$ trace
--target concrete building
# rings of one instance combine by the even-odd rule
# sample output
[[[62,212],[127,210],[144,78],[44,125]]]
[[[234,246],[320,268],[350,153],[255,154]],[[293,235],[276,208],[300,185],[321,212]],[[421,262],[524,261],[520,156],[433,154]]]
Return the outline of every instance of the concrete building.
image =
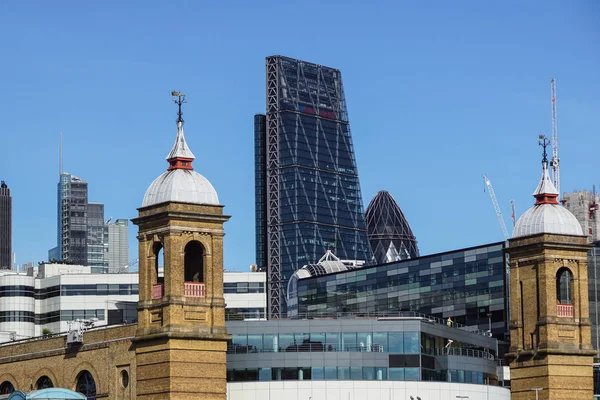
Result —
[[[589,315],[587,253],[591,246],[587,242],[587,237],[575,216],[565,207],[560,206],[557,200],[559,194],[549,177],[546,149],[547,143],[545,138],[542,143],[544,149],[542,161],[542,177],[534,193],[536,203],[519,218],[506,251],[510,257],[510,350],[505,356],[510,363],[511,377],[511,400],[525,400],[531,398],[532,388],[540,388],[536,396],[553,400],[592,399],[594,392],[592,363],[596,353],[591,344]]]
[[[600,218],[597,217],[598,206],[600,203],[600,198],[595,191],[589,192],[585,190],[580,191],[575,191],[571,193],[564,193],[564,206],[574,215],[581,226],[583,231],[583,234],[587,236],[590,243],[600,241]]]
[[[1,180],[0,185],[0,270],[12,268],[12,200],[10,190],[5,182]]]
[[[106,224],[108,239],[107,237],[108,242],[106,255],[108,264],[108,273],[114,273],[118,272],[129,265],[128,226],[130,222],[126,219],[118,219],[113,223]]]

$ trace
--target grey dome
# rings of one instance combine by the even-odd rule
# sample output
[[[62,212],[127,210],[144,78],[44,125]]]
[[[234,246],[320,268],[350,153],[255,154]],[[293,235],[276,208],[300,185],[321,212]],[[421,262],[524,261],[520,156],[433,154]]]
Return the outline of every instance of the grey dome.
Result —
[[[179,169],[175,169],[170,171],[167,171],[154,180],[147,190],[144,197],[142,205],[144,207],[165,202],[177,202],[212,205],[219,205],[219,200],[216,191],[210,182],[202,175],[192,170]]]

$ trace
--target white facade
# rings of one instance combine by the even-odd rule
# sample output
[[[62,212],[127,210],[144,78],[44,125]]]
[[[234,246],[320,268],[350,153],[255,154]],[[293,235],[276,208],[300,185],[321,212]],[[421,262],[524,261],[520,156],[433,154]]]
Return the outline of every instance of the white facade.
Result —
[[[129,264],[128,228],[129,221],[126,219],[118,219],[113,223],[107,224],[108,232],[108,248],[106,256],[108,260],[108,273],[117,273]]]
[[[226,309],[233,313],[237,313],[242,315],[247,319],[264,319],[266,316],[266,272],[224,272],[224,297],[226,305]]]
[[[407,381],[322,381],[317,380],[313,381],[282,381],[227,383],[227,400],[234,400],[375,400],[455,400],[459,398],[474,400],[510,400],[510,389],[495,386],[457,383],[422,381],[415,382]]]
[[[68,322],[77,319],[99,318],[95,326],[107,325],[109,312],[129,308],[138,301],[138,274],[91,274],[91,267],[60,264],[44,264],[38,267],[30,268],[28,273],[6,272],[0,273],[0,343],[15,340],[44,335],[44,329],[49,329],[52,333],[67,332]],[[134,306],[130,313],[136,311]]]

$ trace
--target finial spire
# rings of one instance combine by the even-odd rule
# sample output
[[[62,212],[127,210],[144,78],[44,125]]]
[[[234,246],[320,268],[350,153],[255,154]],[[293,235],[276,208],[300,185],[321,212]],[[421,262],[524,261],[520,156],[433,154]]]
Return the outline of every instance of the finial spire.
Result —
[[[170,165],[168,170],[179,169],[185,169],[192,170],[193,168],[191,164],[195,157],[186,143],[183,131],[183,125],[184,121],[183,118],[182,105],[186,102],[185,95],[177,91],[172,91],[173,100],[178,106],[177,131],[176,141],[171,151],[167,157],[167,159]]]
[[[533,195],[536,199],[535,205],[546,204],[558,204],[557,198],[559,193],[549,177],[548,169],[547,148],[549,141],[544,135],[539,135],[539,139],[538,144],[543,147],[542,162],[542,176],[540,182]]]
[[[173,100],[178,106],[178,115],[177,124],[182,123],[183,125],[184,121],[183,118],[182,105],[187,102],[186,99],[186,95],[181,93],[177,91],[172,91]]]

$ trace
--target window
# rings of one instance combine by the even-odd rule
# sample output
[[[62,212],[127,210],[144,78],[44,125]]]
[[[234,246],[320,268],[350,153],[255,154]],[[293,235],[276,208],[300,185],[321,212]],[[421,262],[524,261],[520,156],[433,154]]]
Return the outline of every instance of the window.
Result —
[[[37,380],[36,385],[37,390],[39,390],[49,388],[54,388],[53,383],[49,377],[44,375]]]
[[[191,241],[185,246],[184,267],[184,281],[187,282],[198,282],[196,283],[204,282],[203,269],[203,265],[204,247],[197,241]]]
[[[557,273],[556,283],[557,299],[560,304],[572,304],[572,283],[573,277],[571,271],[567,268],[560,268]]]
[[[14,392],[16,390],[15,389],[12,383],[8,381],[5,381],[0,384],[0,394],[10,394]]]
[[[126,370],[122,370],[121,373],[121,383],[123,388],[127,388],[129,384],[129,375],[127,371]]]
[[[83,370],[77,375],[76,392],[81,393],[89,399],[95,399],[96,395],[96,385],[92,375],[89,371]],[[127,381],[128,383],[128,376]]]

